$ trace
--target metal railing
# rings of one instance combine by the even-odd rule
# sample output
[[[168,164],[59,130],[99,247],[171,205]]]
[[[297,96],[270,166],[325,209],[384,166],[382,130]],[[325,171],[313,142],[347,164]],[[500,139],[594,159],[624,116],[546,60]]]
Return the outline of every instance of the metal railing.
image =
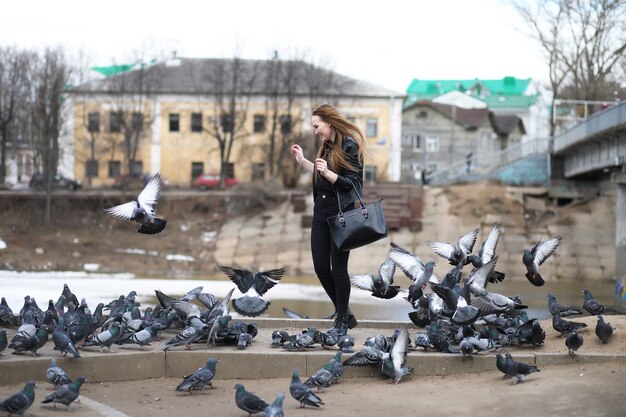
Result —
[[[475,155],[470,159],[465,159],[449,166],[445,169],[427,174],[425,179],[427,185],[439,186],[452,184],[466,181],[470,178],[484,177],[499,168],[507,165],[519,160],[533,155],[549,153],[550,140],[547,138],[543,138],[522,142],[500,151],[485,154]]]

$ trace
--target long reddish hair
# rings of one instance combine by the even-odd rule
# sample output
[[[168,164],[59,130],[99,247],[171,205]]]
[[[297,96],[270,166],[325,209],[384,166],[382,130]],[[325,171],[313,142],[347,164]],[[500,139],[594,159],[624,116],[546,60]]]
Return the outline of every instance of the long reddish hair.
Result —
[[[363,163],[363,152],[366,143],[361,129],[355,124],[346,119],[332,106],[328,104],[322,104],[313,110],[312,115],[320,117],[325,122],[329,124],[334,129],[335,135],[334,140],[328,141],[323,141],[317,154],[317,158],[323,158],[328,162],[330,169],[336,172],[342,167],[353,171],[357,171],[356,167],[350,164],[343,149],[343,144],[346,137],[350,137],[355,140],[358,146],[358,158]]]

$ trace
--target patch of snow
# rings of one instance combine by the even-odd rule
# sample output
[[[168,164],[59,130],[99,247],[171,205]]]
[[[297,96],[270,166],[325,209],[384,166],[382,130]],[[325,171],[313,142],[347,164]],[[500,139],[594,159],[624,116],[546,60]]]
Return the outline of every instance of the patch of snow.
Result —
[[[170,261],[187,262],[194,262],[195,260],[193,257],[185,255],[177,254],[170,254],[166,255],[166,260]]]
[[[0,238],[0,250],[6,249],[7,247],[6,242]]]
[[[100,266],[100,264],[96,263],[85,263],[83,266],[84,270],[90,272],[94,272],[99,270]]]
[[[190,226],[186,224],[184,224],[184,223],[180,225],[180,229],[182,232],[186,232],[190,230]]]
[[[133,248],[118,248],[114,251],[118,253],[134,254],[143,255],[153,256],[157,256],[160,254],[156,251],[149,251],[141,249]]]
[[[201,239],[206,243],[210,242],[216,237],[217,233],[216,231],[210,231],[208,232],[203,232],[201,236]]]

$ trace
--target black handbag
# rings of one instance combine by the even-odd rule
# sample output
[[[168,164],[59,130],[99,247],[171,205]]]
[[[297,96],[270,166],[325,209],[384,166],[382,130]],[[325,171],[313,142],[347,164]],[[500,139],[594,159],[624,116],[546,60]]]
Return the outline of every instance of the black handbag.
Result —
[[[350,182],[359,200],[361,206],[344,212],[342,210],[342,204],[337,190],[337,199],[339,206],[339,212],[337,216],[332,216],[327,219],[333,240],[340,251],[348,251],[374,242],[387,236],[387,227],[381,203],[382,199],[369,203],[365,203],[352,182]]]

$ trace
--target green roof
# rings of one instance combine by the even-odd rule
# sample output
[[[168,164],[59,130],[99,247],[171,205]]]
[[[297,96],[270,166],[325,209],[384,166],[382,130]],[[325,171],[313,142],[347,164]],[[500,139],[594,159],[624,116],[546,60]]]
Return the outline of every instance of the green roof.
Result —
[[[114,75],[131,70],[136,64],[126,64],[124,65],[118,65],[98,67],[92,67],[91,69],[95,71],[100,73],[106,77]]]
[[[508,76],[501,79],[481,80],[483,79],[461,80],[423,80],[413,79],[406,91],[409,97],[406,104],[409,105],[420,100],[430,100],[438,96],[454,91],[464,92],[473,97],[482,100],[491,108],[528,107],[534,104],[538,98],[536,94],[530,95],[526,94],[532,80],[531,78],[523,79]]]

